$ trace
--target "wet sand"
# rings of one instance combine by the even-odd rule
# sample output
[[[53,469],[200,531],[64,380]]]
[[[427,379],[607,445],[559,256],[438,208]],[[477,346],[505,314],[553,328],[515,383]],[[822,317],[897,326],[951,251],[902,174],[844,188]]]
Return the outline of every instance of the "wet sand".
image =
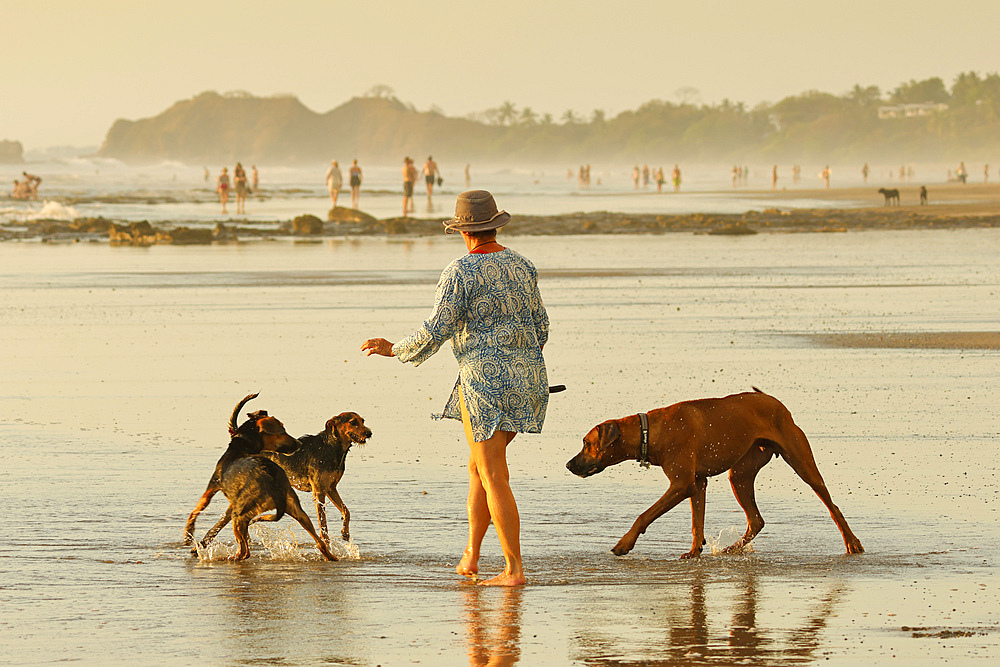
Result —
[[[885,333],[859,333],[815,334],[805,336],[819,345],[835,347],[857,348],[914,349],[990,350],[1000,350],[1000,331],[992,332],[944,332],[922,333],[909,332]]]
[[[452,665],[559,664],[603,666],[749,664],[994,664],[1000,656],[1000,470],[996,461],[998,352],[984,347],[847,347],[825,344],[837,336],[900,335],[936,342],[941,333],[998,332],[1000,229],[920,230],[839,234],[677,235],[511,236],[507,243],[534,261],[553,327],[546,353],[550,381],[569,387],[552,398],[543,434],[516,438],[509,452],[529,585],[510,591],[480,589],[453,573],[465,541],[466,449],[458,423],[431,421],[452,388],[456,367],[447,348],[418,368],[362,356],[357,347],[367,336],[405,336],[429,311],[439,270],[464,250],[460,239],[400,237],[114,249],[105,243],[0,243],[0,378],[0,504],[10,510],[0,526],[0,653],[8,663]],[[628,461],[584,481],[564,469],[593,424],[687,399],[746,391],[754,385],[782,400],[807,435],[828,488],[867,552],[851,557],[823,505],[779,458],[757,476],[756,496],[767,525],[746,554],[719,554],[746,526],[724,474],[708,482],[705,555],[695,562],[677,559],[690,545],[690,510],[684,503],[658,519],[625,558],[608,551],[638,515],[665,492],[666,477]],[[255,530],[250,561],[226,562],[235,545],[230,531],[200,560],[181,545],[181,529],[227,441],[226,422],[235,401],[253,390],[262,393],[247,409],[268,409],[295,434],[316,433],[329,417],[349,409],[363,414],[375,437],[350,453],[340,491],[351,510],[353,543],[335,542],[344,560],[324,563],[303,531],[288,520]],[[484,542],[483,575],[496,574],[503,562],[492,530]],[[200,535],[225,506],[220,496],[197,523]]]

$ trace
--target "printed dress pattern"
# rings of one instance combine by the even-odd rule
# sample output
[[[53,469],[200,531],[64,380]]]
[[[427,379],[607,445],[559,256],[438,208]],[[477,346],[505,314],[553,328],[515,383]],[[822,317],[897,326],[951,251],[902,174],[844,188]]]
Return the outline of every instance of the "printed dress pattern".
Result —
[[[437,286],[434,307],[430,316],[417,331],[393,346],[393,353],[401,361],[418,365],[438,351],[445,341],[450,340],[459,366],[459,376],[442,414],[436,416],[461,420],[458,390],[461,386],[476,441],[485,441],[497,430],[534,433],[541,432],[548,401],[548,382],[541,347],[547,341],[549,321],[537,287],[537,273],[530,261],[510,249],[491,253],[466,255],[452,262],[443,272]]]

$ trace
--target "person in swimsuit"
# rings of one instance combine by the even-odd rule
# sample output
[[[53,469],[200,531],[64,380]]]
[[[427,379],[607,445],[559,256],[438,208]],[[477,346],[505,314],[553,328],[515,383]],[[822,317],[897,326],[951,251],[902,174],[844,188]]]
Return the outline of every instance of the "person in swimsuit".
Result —
[[[222,206],[222,213],[227,214],[226,206],[228,201],[230,184],[230,180],[227,167],[223,167],[217,181],[217,191],[220,197],[220,201]]]
[[[403,182],[403,216],[405,217],[411,210],[415,210],[415,206],[413,203],[413,194],[417,173],[413,160],[406,156],[402,170]]]
[[[359,205],[360,189],[362,181],[362,170],[358,163],[357,159],[354,159],[351,167],[349,171],[349,181],[351,190],[352,208],[357,209]]]
[[[241,163],[237,162],[234,171],[234,180],[237,208],[237,214],[245,214],[245,203],[248,187],[247,175]]]
[[[436,180],[440,175],[437,165],[429,155],[423,166],[422,173],[424,173],[427,192],[428,204],[430,204],[434,185]]]
[[[340,190],[343,182],[342,175],[338,162],[333,159],[329,168],[326,174],[326,181],[332,204],[332,208],[336,208]]]

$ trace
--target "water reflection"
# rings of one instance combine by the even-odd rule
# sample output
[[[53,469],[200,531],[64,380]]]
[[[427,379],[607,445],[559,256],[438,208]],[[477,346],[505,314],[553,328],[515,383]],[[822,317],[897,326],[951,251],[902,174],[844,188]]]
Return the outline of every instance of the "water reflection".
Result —
[[[467,586],[462,589],[469,664],[475,666],[494,666],[513,665],[520,660],[520,649],[523,587],[516,587],[500,589],[485,589],[479,586]]]
[[[775,609],[775,597],[768,597],[763,609],[758,591],[758,575],[752,571],[746,571],[736,578],[709,582],[706,571],[692,572],[688,596],[677,598],[678,586],[668,585],[646,600],[636,599],[632,611],[619,614],[609,625],[607,617],[591,631],[579,633],[576,659],[591,665],[614,667],[640,664],[646,667],[716,664],[769,665],[779,661],[783,664],[800,664],[816,661],[822,642],[822,635],[843,593],[837,583],[809,590],[816,595],[803,598],[802,582],[789,583],[789,601],[779,600]],[[767,581],[766,590],[773,596],[775,582]]]

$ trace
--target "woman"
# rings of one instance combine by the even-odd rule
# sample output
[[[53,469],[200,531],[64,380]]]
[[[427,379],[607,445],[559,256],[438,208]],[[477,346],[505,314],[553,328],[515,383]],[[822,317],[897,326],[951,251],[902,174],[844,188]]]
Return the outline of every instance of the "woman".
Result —
[[[518,432],[540,433],[548,401],[548,384],[542,349],[548,337],[548,318],[537,287],[537,272],[529,260],[496,242],[496,230],[510,221],[510,214],[498,210],[491,193],[477,189],[459,195],[454,218],[443,222],[448,233],[461,232],[469,253],[451,263],[440,276],[432,314],[415,333],[395,344],[381,338],[368,339],[361,350],[419,364],[438,351],[444,342],[449,339],[459,365],[459,376],[442,416],[463,421],[469,445],[468,545],[455,571],[464,576],[476,577],[481,544],[491,520],[496,529],[506,563],[504,572],[483,585],[515,586],[525,583],[519,540],[520,525],[517,507],[509,483],[506,448]]]
[[[245,214],[245,203],[248,187],[247,175],[241,163],[237,162],[234,172],[234,180],[237,208],[237,214]]]
[[[227,167],[223,167],[217,181],[217,191],[220,197],[220,201],[222,206],[222,213],[227,214],[226,206],[228,201],[228,195],[230,184],[230,180]]]
[[[362,181],[362,170],[358,163],[357,159],[354,159],[352,165],[349,170],[349,180],[351,192],[352,208],[357,209],[359,205],[360,189]]]

